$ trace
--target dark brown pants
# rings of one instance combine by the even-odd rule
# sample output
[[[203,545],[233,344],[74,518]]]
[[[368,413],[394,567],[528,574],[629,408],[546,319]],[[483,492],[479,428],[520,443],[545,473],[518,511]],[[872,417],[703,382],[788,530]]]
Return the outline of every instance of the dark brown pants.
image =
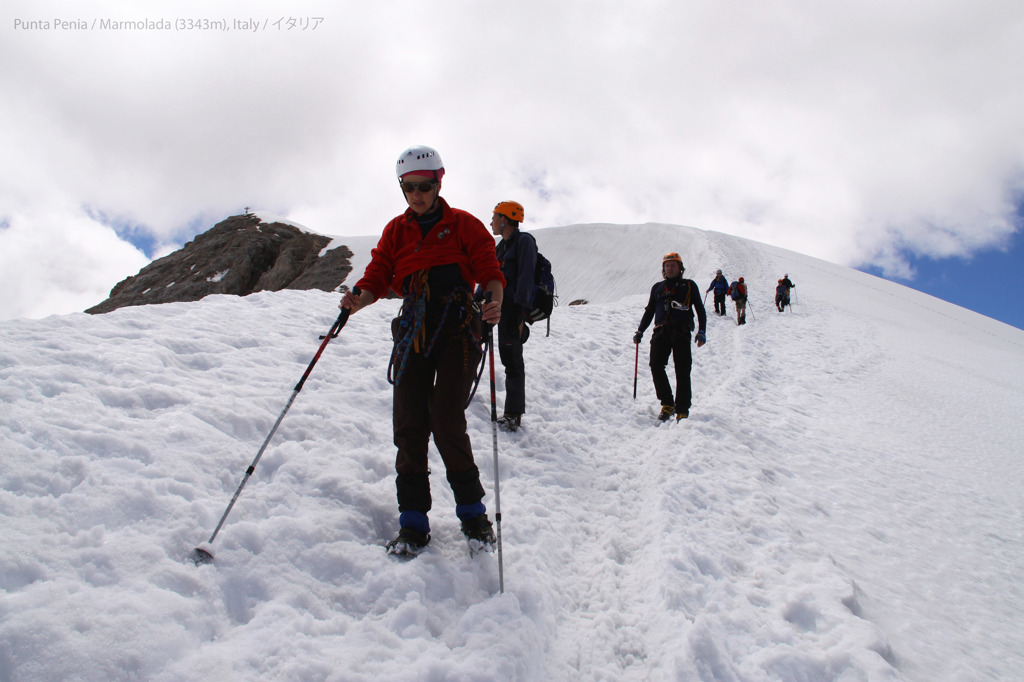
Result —
[[[454,320],[449,320],[429,356],[411,352],[400,381],[394,388],[393,424],[396,447],[397,494],[400,512],[413,511],[428,512],[431,508],[428,459],[428,444],[431,434],[446,469],[446,475],[454,494],[457,506],[479,503],[484,495],[467,430],[465,407],[482,355],[481,351],[465,331],[449,326]],[[473,325],[479,334],[479,320],[475,319]]]

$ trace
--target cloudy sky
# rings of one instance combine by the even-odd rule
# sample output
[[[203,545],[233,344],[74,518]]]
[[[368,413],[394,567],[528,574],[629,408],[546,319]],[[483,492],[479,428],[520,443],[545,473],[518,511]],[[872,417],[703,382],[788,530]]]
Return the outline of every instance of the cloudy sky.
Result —
[[[998,253],[1012,243],[1024,193],[1024,9],[1019,0],[700,1],[440,0],[436,2],[59,2],[7,0],[0,32],[0,288],[0,320],[81,310],[105,298],[113,284],[222,219],[250,207],[272,212],[318,231],[343,235],[372,235],[404,207],[394,177],[394,159],[410,144],[428,144],[439,149],[447,169],[443,192],[451,203],[486,218],[497,200],[516,199],[526,206],[528,227],[585,223],[672,223],[735,234],[894,277],[913,277],[923,259]],[[124,25],[148,20],[148,29]]]

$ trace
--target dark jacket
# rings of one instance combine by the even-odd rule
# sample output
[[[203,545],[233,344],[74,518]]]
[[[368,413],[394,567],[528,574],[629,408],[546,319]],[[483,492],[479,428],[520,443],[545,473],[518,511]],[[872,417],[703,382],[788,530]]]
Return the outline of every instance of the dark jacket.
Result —
[[[508,239],[501,239],[496,248],[496,253],[505,281],[503,307],[514,304],[527,311],[532,311],[536,292],[535,281],[535,270],[537,258],[537,247],[535,239],[532,235],[517,229]]]
[[[725,295],[729,286],[728,282],[724,275],[716,275],[715,279],[711,283],[706,291],[710,291],[713,289],[716,295]]]
[[[700,332],[706,329],[707,316],[698,287],[693,280],[684,279],[680,276],[657,283],[652,287],[649,300],[637,331],[643,333],[653,320],[656,329],[667,325],[671,327],[693,331],[694,311],[696,311],[699,324],[698,328]],[[673,300],[681,305],[682,309],[671,306]]]

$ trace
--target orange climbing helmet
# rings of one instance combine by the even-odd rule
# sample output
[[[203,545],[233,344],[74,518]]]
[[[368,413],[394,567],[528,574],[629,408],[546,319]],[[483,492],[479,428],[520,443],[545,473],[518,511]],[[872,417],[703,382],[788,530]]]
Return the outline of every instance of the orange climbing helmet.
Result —
[[[685,270],[682,260],[680,256],[677,252],[669,252],[664,255],[662,261],[662,273],[664,276],[665,270],[665,264],[669,262],[674,261],[678,263],[680,268],[680,274]]]
[[[497,204],[494,209],[494,213],[502,215],[513,221],[520,223],[524,221],[525,215],[523,206],[517,202],[513,201],[502,201]]]

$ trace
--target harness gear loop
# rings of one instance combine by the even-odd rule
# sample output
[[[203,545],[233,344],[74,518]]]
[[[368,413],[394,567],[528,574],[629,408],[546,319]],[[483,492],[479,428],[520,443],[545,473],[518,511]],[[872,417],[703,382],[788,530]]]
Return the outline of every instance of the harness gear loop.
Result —
[[[398,384],[404,372],[410,352],[419,353],[425,334],[424,322],[426,314],[427,302],[430,296],[427,280],[428,270],[423,269],[410,276],[407,293],[400,310],[399,328],[394,340],[393,350],[389,363],[387,375],[388,382],[393,385]]]
[[[410,354],[423,352],[424,357],[429,357],[433,352],[445,328],[449,315],[453,308],[465,310],[460,323],[447,334],[452,338],[462,336],[464,369],[468,369],[468,353],[471,343],[478,348],[483,348],[483,340],[473,333],[471,322],[478,309],[471,304],[471,296],[464,287],[457,287],[436,302],[440,307],[435,321],[433,308],[430,316],[433,329],[428,339],[427,318],[428,303],[431,299],[427,280],[428,270],[424,269],[410,277],[408,291],[400,311],[398,330],[388,368],[388,382],[393,385],[399,384],[404,374]]]

